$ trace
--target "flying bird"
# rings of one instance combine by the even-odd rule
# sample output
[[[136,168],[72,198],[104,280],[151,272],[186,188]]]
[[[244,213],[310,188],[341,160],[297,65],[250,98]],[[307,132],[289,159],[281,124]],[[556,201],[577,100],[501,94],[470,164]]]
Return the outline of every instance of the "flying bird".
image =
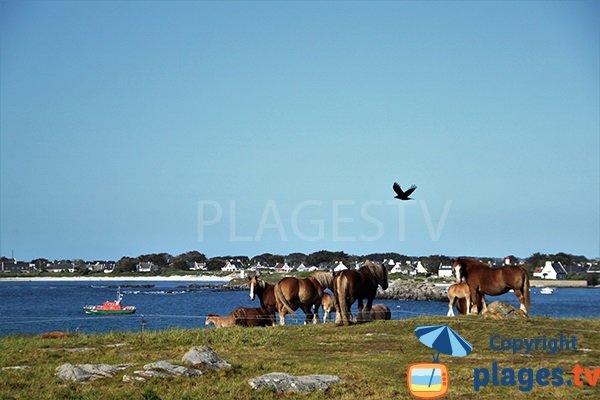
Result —
[[[397,195],[394,197],[400,200],[412,200],[409,196],[412,194],[417,187],[416,185],[412,185],[410,188],[405,191],[403,191],[398,183],[394,183],[393,185],[393,189]]]

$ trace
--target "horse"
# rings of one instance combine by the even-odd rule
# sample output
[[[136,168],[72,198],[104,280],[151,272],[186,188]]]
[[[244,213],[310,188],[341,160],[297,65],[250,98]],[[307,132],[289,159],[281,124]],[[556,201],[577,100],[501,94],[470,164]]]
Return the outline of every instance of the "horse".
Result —
[[[257,275],[253,277],[249,277],[250,299],[254,302],[255,295],[258,296],[261,306],[269,317],[273,327],[276,323],[275,314],[277,307],[274,291],[274,285],[266,282],[258,278],[259,274],[257,272]]]
[[[374,304],[368,314],[365,312],[359,312],[355,318],[355,322],[360,323],[379,320],[391,320],[391,311],[387,305],[383,304]]]
[[[262,326],[272,326],[273,323],[267,311],[261,307],[252,308],[242,307],[237,307],[232,313],[233,317],[234,315],[236,325],[251,327]]]
[[[378,284],[385,290],[388,286],[388,276],[387,269],[383,265],[373,262],[367,261],[363,267],[358,270],[345,270],[335,274],[333,286],[336,303],[336,325],[350,325],[352,322],[351,307],[354,302],[358,300],[358,312],[365,312],[370,313],[372,306],[373,300],[377,292]],[[363,298],[367,298],[367,305],[363,304]]]
[[[453,307],[458,299],[465,299],[466,305],[464,311],[461,307],[457,306],[457,309],[459,313],[469,314],[471,307],[471,294],[469,286],[466,282],[461,282],[453,284],[448,288],[449,310],[446,316],[454,316]]]
[[[333,296],[328,293],[324,293],[321,302],[323,309],[323,323],[324,323],[328,322],[329,316],[333,310],[334,312],[335,310],[335,300],[334,296]]]
[[[279,314],[279,319],[280,325],[285,325],[285,316],[287,313],[294,314],[297,309],[301,308],[306,315],[305,324],[311,323],[316,324],[318,321],[318,312],[324,292],[321,282],[326,285],[328,284],[328,275],[322,274],[315,274],[303,279],[299,279],[294,277],[286,277],[280,280],[275,286],[275,297]]]
[[[215,314],[208,314],[206,318],[205,325],[214,324],[216,328],[223,328],[236,326],[236,325],[252,327],[257,326],[271,326],[271,321],[267,312],[262,307],[254,308],[238,307],[226,316],[222,317]]]
[[[212,322],[216,328],[223,328],[235,326],[236,322],[234,317],[231,313],[224,317],[214,314],[208,314],[206,318],[205,325],[209,326]]]
[[[464,279],[469,286],[470,292],[470,301],[472,305],[471,312],[478,313],[478,306],[482,299],[482,295],[501,295],[513,289],[516,296],[520,304],[520,309],[527,314],[530,307],[529,279],[527,271],[523,268],[518,266],[510,266],[499,268],[492,268],[476,259],[464,257],[460,257],[453,262],[453,268],[458,284]],[[481,307],[485,310],[485,301]]]

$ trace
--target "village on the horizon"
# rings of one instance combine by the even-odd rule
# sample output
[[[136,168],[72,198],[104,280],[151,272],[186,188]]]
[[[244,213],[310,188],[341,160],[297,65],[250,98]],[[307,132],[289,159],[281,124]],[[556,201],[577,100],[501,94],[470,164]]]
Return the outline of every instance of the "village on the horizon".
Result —
[[[452,257],[437,255],[417,257],[403,255],[396,253],[375,253],[363,256],[355,256],[340,252],[332,252],[323,250],[308,255],[301,253],[292,253],[286,256],[267,253],[250,258],[243,256],[228,256],[208,258],[197,251],[191,251],[174,257],[166,253],[142,255],[135,258],[123,257],[118,261],[96,260],[92,261],[76,260],[49,260],[41,258],[30,261],[19,261],[14,258],[0,257],[0,274],[30,275],[35,274],[109,275],[134,274],[160,275],[166,273],[192,273],[215,272],[233,273],[248,272],[273,273],[285,273],[323,271],[338,271],[346,269],[358,269],[368,260],[379,262],[385,265],[389,273],[410,276],[423,276],[443,278],[449,278],[453,276],[451,264]],[[536,253],[523,260],[512,255],[501,258],[479,257],[492,268],[499,268],[509,265],[519,265],[524,267],[533,278],[554,280],[569,279],[584,279],[592,277],[600,277],[600,260],[562,253],[551,255]]]

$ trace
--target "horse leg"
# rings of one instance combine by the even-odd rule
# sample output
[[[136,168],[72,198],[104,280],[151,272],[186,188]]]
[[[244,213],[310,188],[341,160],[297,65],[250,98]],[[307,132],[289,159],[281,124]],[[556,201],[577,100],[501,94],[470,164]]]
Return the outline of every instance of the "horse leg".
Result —
[[[453,307],[456,300],[456,297],[453,297],[453,298],[449,300],[449,310],[447,314],[448,317],[452,317],[454,316]]]
[[[470,299],[472,306],[472,310],[469,311],[467,308],[466,312],[467,316],[470,313],[474,314],[478,314],[479,310],[478,311],[478,306],[480,299],[477,289],[473,290],[471,290]]]
[[[523,291],[522,291],[519,289],[514,289],[514,292],[520,304],[520,310],[522,310],[526,315],[528,312],[528,311],[525,305],[525,300]]]
[[[481,296],[482,312],[482,313],[487,311],[487,307],[485,299],[485,295],[482,294]]]
[[[314,315],[311,309],[311,306],[302,305],[301,307],[305,314],[306,315],[304,325],[309,325],[312,321],[314,317]]]
[[[470,314],[471,304],[471,300],[469,295],[467,296],[466,297],[467,308],[466,315],[468,315]],[[482,298],[483,300],[483,297]]]
[[[319,321],[319,316],[318,311],[319,313],[319,308],[321,307],[321,303],[319,302],[320,303],[315,303],[314,308],[313,324],[317,324]]]
[[[285,325],[285,319],[286,311],[285,307],[281,307],[279,310],[279,325],[281,326]]]

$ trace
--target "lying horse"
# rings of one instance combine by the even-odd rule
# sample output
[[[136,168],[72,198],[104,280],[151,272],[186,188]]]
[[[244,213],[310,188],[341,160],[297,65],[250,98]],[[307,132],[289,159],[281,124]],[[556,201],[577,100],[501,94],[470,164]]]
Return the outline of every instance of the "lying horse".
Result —
[[[285,325],[285,316],[287,313],[294,314],[298,307],[302,309],[306,315],[305,324],[309,324],[312,321],[315,325],[318,321],[318,310],[321,304],[321,300],[324,294],[322,285],[328,285],[332,280],[328,274],[314,274],[306,278],[300,279],[293,277],[286,277],[280,280],[275,286],[275,297],[279,314],[279,319],[280,325]]]
[[[478,313],[478,308],[482,300],[482,295],[501,295],[513,289],[516,296],[520,304],[520,309],[527,314],[530,306],[529,279],[527,271],[524,268],[516,266],[510,266],[499,268],[491,268],[478,260],[472,258],[460,257],[453,262],[453,268],[458,284],[464,279],[470,288],[470,301],[472,305],[471,312]],[[485,302],[483,302],[483,308],[485,308]]]
[[[332,311],[335,311],[335,300],[334,296],[333,296],[328,293],[324,293],[321,302],[323,309],[323,323],[324,323],[328,322],[329,318],[329,314],[330,315]]]
[[[334,280],[334,292],[336,303],[336,325],[350,325],[352,322],[351,307],[354,302],[358,300],[358,312],[365,312],[370,313],[372,306],[373,300],[377,292],[378,284],[385,290],[388,286],[388,275],[387,270],[383,265],[367,261],[365,265],[359,270],[345,270],[336,274]],[[363,304],[363,298],[367,298],[367,305]]]
[[[259,274],[257,272],[257,275],[253,277],[249,277],[250,298],[252,302],[257,294],[261,305],[261,308],[265,310],[267,316],[269,316],[272,326],[276,325],[275,314],[277,308],[274,291],[274,285],[266,282],[258,278]]]
[[[207,325],[214,324],[216,328],[232,327],[236,325],[253,327],[256,326],[268,326],[272,325],[271,321],[267,312],[262,307],[254,308],[238,307],[225,317],[221,317],[215,314],[208,314],[205,323]]]
[[[206,318],[205,325],[209,326],[212,322],[216,328],[223,328],[235,326],[236,322],[234,317],[231,312],[230,314],[224,317],[219,316],[215,314],[208,314]]]
[[[374,304],[368,314],[364,311],[358,313],[354,321],[358,323],[380,320],[391,320],[391,312],[388,306],[384,304]]]

